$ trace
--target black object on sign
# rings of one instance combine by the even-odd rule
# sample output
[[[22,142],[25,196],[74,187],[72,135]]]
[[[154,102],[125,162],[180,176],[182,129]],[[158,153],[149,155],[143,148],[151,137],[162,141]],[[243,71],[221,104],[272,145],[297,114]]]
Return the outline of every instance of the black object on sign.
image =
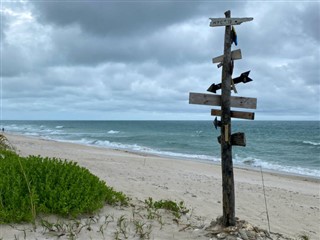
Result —
[[[236,84],[241,82],[246,83],[254,80],[252,80],[252,79],[248,77],[250,72],[251,71],[246,71],[248,72],[241,73],[241,75],[240,76],[233,79],[232,79],[235,85]],[[214,83],[206,90],[209,92],[216,93],[217,90],[221,89],[221,83],[217,84],[214,84]]]
[[[221,121],[218,121],[217,118],[217,116],[214,120],[213,124],[214,124],[215,129],[218,129],[216,128],[221,127]]]

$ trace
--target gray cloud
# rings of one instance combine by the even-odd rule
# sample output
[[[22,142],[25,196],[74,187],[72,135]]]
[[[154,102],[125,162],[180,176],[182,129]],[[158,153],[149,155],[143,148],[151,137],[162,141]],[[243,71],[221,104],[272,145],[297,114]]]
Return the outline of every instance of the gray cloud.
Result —
[[[129,37],[132,35],[145,35],[170,25],[180,23],[192,18],[205,14],[219,13],[226,10],[224,4],[218,3],[201,2],[193,1],[134,1],[116,2],[112,1],[84,2],[54,2],[36,1],[32,3],[35,6],[37,15],[41,21],[45,21],[52,24],[62,27],[68,25],[78,24],[86,32],[99,35],[113,35]],[[238,3],[233,3],[234,8],[241,5]]]
[[[199,44],[206,46],[209,49],[211,44],[217,42],[215,39],[207,37],[208,31],[206,24],[209,22],[203,18],[202,20],[188,23],[191,24],[184,29],[179,25],[172,26],[141,38],[137,36],[129,38],[117,37],[98,37],[84,33],[78,27],[69,27],[55,31],[52,35],[52,39],[55,45],[56,51],[62,54],[62,60],[66,63],[75,64],[94,65],[105,62],[143,62],[153,60],[169,67],[175,64],[182,64],[186,62],[203,61],[210,59],[210,52],[203,48],[199,50]],[[199,23],[203,24],[203,27],[195,27]],[[195,34],[199,38],[194,38]]]
[[[199,45],[207,44],[212,40],[211,44],[215,44],[215,39],[210,39],[206,36],[210,30],[208,27],[210,14],[219,10],[219,14],[225,10],[225,6],[220,3],[215,5],[204,2],[178,2],[172,1],[160,2],[86,2],[82,3],[33,2],[39,21],[50,24],[56,27],[52,37],[58,52],[62,53],[65,61],[72,64],[96,64],[107,61],[118,62],[146,61],[152,59],[168,65],[181,63],[187,61],[194,61],[195,57],[200,57],[204,60],[206,50],[200,50]],[[235,8],[240,4],[234,4]],[[202,34],[203,38],[199,39]]]
[[[145,31],[160,27],[185,18],[178,9],[179,5],[173,2],[166,2],[164,3],[158,2],[84,2],[80,3],[66,2],[57,3],[57,2],[36,2],[34,3],[39,12],[40,19],[53,23],[59,26],[63,26],[73,24],[79,24],[83,29],[86,32],[102,35],[126,35],[135,34],[133,35],[144,33]],[[188,13],[191,11],[193,12],[194,4],[186,4],[184,7],[184,11]],[[166,17],[162,17],[164,14]]]
[[[209,107],[188,104],[188,92],[205,92],[212,82],[219,83],[221,78],[221,70],[211,63],[211,58],[222,54],[224,28],[209,28],[209,17],[223,17],[223,12],[231,6],[225,3],[168,1],[162,2],[71,2],[34,1],[13,5],[4,5],[10,12],[2,13],[5,21],[1,29],[5,37],[2,47],[3,105],[5,118],[56,119],[210,119]],[[241,96],[258,97],[257,119],[318,119],[319,113],[319,35],[317,24],[319,17],[319,3],[302,3],[288,4],[278,3],[266,4],[250,1],[233,3],[231,8],[233,17],[254,17],[254,21],[237,26],[239,46],[233,48],[241,48],[243,59],[235,62],[234,76],[251,69],[252,83],[239,85],[238,90]]]

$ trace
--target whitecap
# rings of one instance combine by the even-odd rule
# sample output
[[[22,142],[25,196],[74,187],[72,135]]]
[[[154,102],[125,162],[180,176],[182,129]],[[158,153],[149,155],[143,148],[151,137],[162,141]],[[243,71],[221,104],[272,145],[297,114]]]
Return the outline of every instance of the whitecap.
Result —
[[[26,132],[23,134],[30,136],[40,136],[38,133],[34,132]]]
[[[106,133],[111,134],[117,134],[121,131],[110,130]]]
[[[320,143],[309,141],[303,141],[304,144],[307,144],[315,146],[319,146],[320,144]]]
[[[256,168],[260,168],[260,167],[264,169],[273,171],[284,172],[291,174],[303,175],[305,176],[320,177],[320,170],[316,169],[312,169],[304,167],[298,166],[293,166],[283,165],[276,162],[270,162],[260,159],[252,157],[241,158],[241,157],[236,154],[235,157],[235,163],[240,165],[240,166],[244,164],[249,165]]]
[[[147,147],[136,144],[125,144],[117,142],[111,142],[107,140],[90,140],[83,138],[79,141],[74,141],[81,144],[89,145],[93,145],[101,147],[111,148],[114,149],[127,150],[131,151],[136,152],[151,154],[162,156],[172,157],[176,158],[193,159],[199,160],[202,161],[209,161],[220,162],[220,159],[216,158],[212,156],[204,155],[178,153],[166,151],[157,150],[152,148]]]

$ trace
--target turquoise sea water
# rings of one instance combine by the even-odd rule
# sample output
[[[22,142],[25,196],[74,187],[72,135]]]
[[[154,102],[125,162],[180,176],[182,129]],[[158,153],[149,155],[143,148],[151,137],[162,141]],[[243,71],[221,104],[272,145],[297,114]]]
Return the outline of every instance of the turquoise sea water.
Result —
[[[220,162],[220,146],[217,141],[220,131],[215,129],[211,121],[2,121],[3,128],[9,132],[55,140],[72,142],[89,145],[162,155],[179,158],[187,158],[195,161]],[[306,175],[320,178],[320,121],[232,121],[232,132],[244,132],[246,135],[247,147],[233,147],[233,160],[235,165],[243,166],[262,167],[269,170]]]

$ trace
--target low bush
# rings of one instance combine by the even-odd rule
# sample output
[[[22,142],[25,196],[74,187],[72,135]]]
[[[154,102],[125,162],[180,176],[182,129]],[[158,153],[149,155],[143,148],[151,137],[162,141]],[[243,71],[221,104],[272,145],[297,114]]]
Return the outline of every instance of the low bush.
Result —
[[[114,191],[113,188],[106,186],[106,183],[91,173],[85,168],[78,166],[76,163],[54,158],[47,158],[36,156],[22,157],[11,151],[4,149],[0,149],[0,222],[5,223],[12,222],[33,221],[38,213],[47,213],[58,214],[64,216],[70,216],[74,217],[84,213],[91,213],[102,207],[105,203],[126,205],[128,203],[128,199],[123,193]]]
[[[175,217],[180,218],[181,216],[181,214],[185,214],[189,212],[189,211],[184,204],[183,200],[178,203],[171,200],[167,200],[153,201],[153,200],[150,196],[146,201],[145,199],[145,204],[146,204],[148,208],[155,209],[163,209],[171,211]]]

